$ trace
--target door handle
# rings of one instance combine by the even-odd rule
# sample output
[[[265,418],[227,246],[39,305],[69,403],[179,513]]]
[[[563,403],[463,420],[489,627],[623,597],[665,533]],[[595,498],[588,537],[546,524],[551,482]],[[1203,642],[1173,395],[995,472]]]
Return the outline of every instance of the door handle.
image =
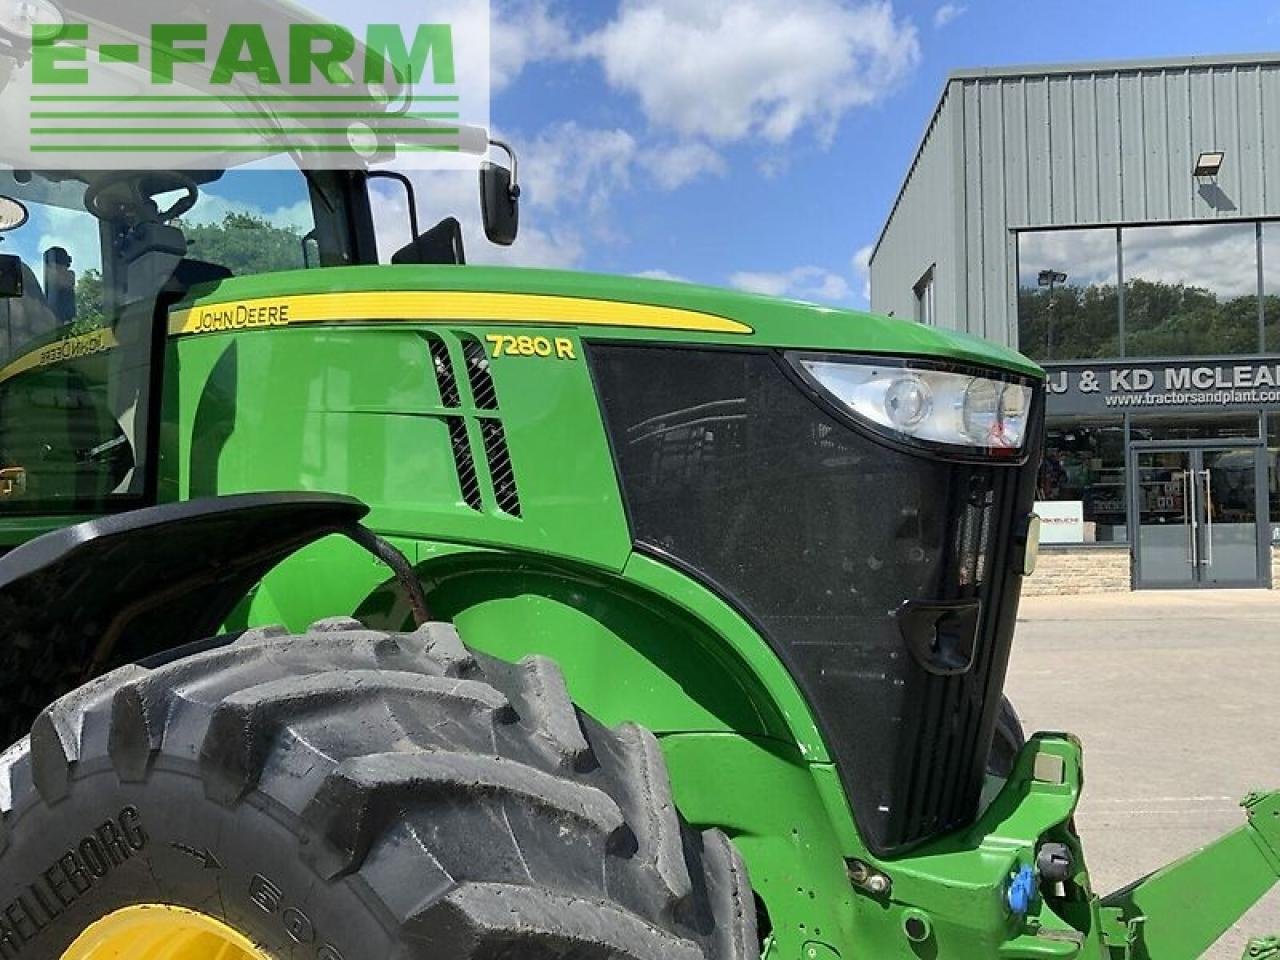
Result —
[[[1200,562],[1205,566],[1212,566],[1214,546],[1213,539],[1213,507],[1211,470],[1205,469],[1200,472],[1204,479],[1206,539],[1205,559]]]
[[[1186,563],[1193,566],[1197,565],[1195,528],[1194,519],[1195,514],[1194,505],[1194,483],[1192,479],[1192,470],[1184,470],[1181,476],[1183,485],[1183,521],[1187,531],[1187,544]]]

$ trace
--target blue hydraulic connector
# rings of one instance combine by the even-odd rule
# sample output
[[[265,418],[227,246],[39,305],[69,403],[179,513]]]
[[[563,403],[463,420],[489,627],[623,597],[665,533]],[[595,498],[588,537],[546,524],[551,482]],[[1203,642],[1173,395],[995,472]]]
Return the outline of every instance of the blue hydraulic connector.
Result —
[[[1006,898],[1008,906],[1012,913],[1020,917],[1025,917],[1029,911],[1034,899],[1036,887],[1036,880],[1034,870],[1029,866],[1023,866],[1014,876],[1011,880],[1007,892]]]

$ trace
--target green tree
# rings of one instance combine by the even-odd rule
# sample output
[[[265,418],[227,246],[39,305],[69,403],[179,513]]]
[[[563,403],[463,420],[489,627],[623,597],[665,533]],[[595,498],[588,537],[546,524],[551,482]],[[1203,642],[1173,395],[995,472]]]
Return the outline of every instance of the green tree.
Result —
[[[304,268],[302,232],[294,227],[276,225],[255,214],[229,211],[219,223],[190,224],[180,221],[176,223],[186,235],[189,247],[188,257],[224,266],[237,275],[244,275]]]
[[[1115,285],[1064,286],[1051,290],[1024,286],[1018,293],[1020,349],[1034,359],[1044,362],[1121,357],[1234,355],[1258,353],[1258,297],[1250,295],[1221,300],[1214,292],[1198,286],[1134,279],[1124,285],[1125,339],[1123,352],[1120,343],[1118,290]],[[1280,327],[1280,309],[1268,301],[1266,305],[1268,327]]]
[[[295,228],[278,226],[255,214],[230,212],[220,222],[197,224],[176,222],[188,239],[189,257],[224,266],[237,275],[242,275],[304,268],[302,232]],[[76,316],[70,335],[89,331],[105,325],[104,304],[104,279],[100,270],[90,268],[79,273],[76,284]]]
[[[79,273],[76,283],[76,303],[75,332],[87,331],[105,326],[103,290],[103,277],[100,271],[91,268]]]

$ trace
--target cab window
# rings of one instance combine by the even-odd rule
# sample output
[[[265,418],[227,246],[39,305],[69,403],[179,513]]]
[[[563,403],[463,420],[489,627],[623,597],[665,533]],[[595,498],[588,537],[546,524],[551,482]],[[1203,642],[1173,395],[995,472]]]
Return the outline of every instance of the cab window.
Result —
[[[146,407],[148,339],[135,321],[125,325],[109,322],[103,259],[103,223],[85,207],[86,183],[22,173],[0,172],[0,194],[25,212],[25,221],[0,235],[0,250],[20,277],[20,295],[0,298],[0,511],[89,509],[114,495],[127,499],[142,494],[143,475],[135,451],[141,449],[138,412]]]
[[[354,263],[344,176],[248,167],[229,171],[151,172],[90,171],[46,173],[0,170],[0,251],[19,280],[0,301],[0,516],[10,513],[94,513],[140,506],[153,488],[148,459],[154,366],[151,354],[157,326],[171,305],[185,295],[234,276]]]

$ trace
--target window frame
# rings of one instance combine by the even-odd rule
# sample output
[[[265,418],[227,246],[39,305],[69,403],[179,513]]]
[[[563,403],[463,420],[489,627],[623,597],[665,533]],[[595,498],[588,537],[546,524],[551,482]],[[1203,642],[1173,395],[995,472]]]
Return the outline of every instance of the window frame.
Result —
[[[914,318],[917,322],[927,326],[937,327],[936,302],[936,263],[932,263],[913,286],[914,308]]]
[[[1123,231],[1127,229],[1221,225],[1253,225],[1255,229],[1255,252],[1257,279],[1256,291],[1258,340],[1256,354],[1263,355],[1271,352],[1267,343],[1265,300],[1270,287],[1280,299],[1280,263],[1276,268],[1269,287],[1264,231],[1271,225],[1280,231],[1280,216],[1184,219],[1156,221],[1128,221],[1086,224],[1027,225],[1007,228],[1012,239],[1013,255],[1012,273],[1014,308],[1012,327],[1015,349],[1022,349],[1021,313],[1018,307],[1018,297],[1021,291],[1022,253],[1021,239],[1024,234],[1034,234],[1092,230],[1115,232],[1116,273],[1120,354],[1112,357],[1073,358],[1068,360],[1046,359],[1046,363],[1064,363],[1126,359],[1130,357],[1126,324],[1125,270],[1123,240]],[[1271,245],[1280,251],[1280,237]]]

